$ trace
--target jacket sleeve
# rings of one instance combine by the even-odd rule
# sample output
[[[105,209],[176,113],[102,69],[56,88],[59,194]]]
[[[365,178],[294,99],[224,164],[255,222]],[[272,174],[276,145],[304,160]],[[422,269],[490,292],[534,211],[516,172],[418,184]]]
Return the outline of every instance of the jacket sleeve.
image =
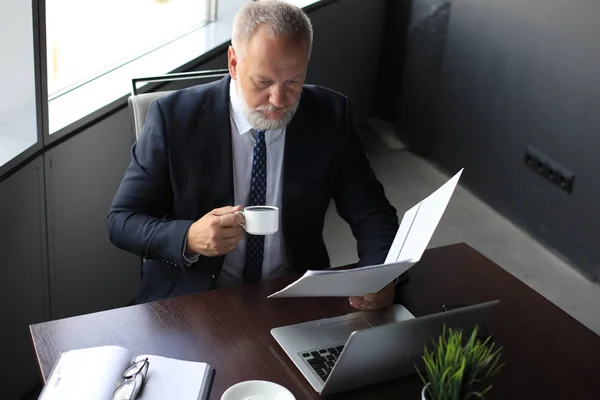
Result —
[[[130,164],[116,193],[108,215],[109,238],[115,246],[144,258],[161,260],[184,268],[183,256],[186,235],[192,221],[166,218],[172,205],[173,193],[170,181],[168,144],[164,121],[159,102],[155,100],[150,106],[142,132],[132,148]]]
[[[389,202],[385,195],[384,188],[375,176],[353,123],[351,109],[346,99],[344,131],[341,146],[341,158],[336,178],[333,196],[338,214],[349,224],[357,243],[357,248],[359,259],[358,266],[379,264],[384,262],[398,229],[398,221],[396,210]]]

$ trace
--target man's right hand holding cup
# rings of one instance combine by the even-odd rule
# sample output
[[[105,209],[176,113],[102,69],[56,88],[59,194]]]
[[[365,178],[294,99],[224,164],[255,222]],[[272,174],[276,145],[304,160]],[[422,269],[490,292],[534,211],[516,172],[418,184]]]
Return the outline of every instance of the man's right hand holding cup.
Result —
[[[189,229],[187,235],[187,239],[186,254],[199,254],[210,257],[224,255],[235,249],[238,245],[242,237],[244,231],[239,224],[244,222],[243,215],[235,212],[243,210],[241,206],[227,206],[213,210],[192,224]]]

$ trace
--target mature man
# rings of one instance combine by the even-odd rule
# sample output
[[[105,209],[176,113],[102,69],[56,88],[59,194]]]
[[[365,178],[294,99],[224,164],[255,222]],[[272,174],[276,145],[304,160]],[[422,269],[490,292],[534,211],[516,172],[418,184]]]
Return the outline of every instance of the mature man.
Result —
[[[143,275],[137,298],[141,302],[176,296],[294,273],[331,267],[322,235],[325,214],[332,198],[341,217],[348,222],[357,241],[360,266],[383,262],[398,227],[396,211],[389,203],[367,160],[354,127],[347,98],[331,90],[304,84],[313,38],[311,20],[297,7],[281,1],[261,1],[248,4],[236,14],[228,60],[230,75],[219,81],[182,90],[155,101],[150,108],[143,131],[132,150],[132,159],[112,204],[109,216],[110,239],[117,246],[144,258]],[[243,217],[235,212],[253,203],[280,207],[280,230],[272,236],[249,236],[240,227]],[[358,309],[378,309],[392,304],[394,289],[392,283],[379,292],[359,298],[350,298],[350,303]]]

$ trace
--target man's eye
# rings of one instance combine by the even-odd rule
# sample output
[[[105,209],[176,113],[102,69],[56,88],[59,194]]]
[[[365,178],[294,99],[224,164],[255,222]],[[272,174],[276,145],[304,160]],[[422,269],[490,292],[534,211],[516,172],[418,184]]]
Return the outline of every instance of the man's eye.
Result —
[[[270,85],[270,83],[272,82],[263,80],[259,82],[262,86],[266,86]]]

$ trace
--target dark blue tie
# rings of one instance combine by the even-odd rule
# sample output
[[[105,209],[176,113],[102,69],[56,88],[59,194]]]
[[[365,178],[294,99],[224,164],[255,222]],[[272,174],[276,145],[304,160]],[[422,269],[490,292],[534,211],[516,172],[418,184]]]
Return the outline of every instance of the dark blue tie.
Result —
[[[256,143],[254,147],[249,200],[248,206],[257,205],[266,205],[267,169],[267,155],[264,131],[256,131]],[[261,280],[264,248],[264,236],[259,236],[247,234],[247,239],[246,258],[243,276],[245,282],[255,282]]]

